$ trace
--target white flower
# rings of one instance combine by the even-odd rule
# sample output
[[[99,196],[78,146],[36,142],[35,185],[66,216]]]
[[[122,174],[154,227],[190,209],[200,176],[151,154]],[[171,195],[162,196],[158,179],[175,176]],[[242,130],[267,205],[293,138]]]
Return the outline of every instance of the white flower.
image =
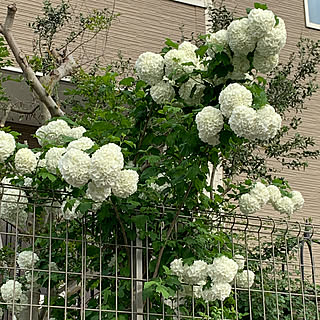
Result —
[[[250,63],[246,56],[242,55],[234,55],[232,59],[233,67],[234,65],[234,70],[231,76],[233,80],[234,79],[245,79],[247,73],[250,67]]]
[[[1,286],[0,291],[1,291],[1,295],[3,300],[8,303],[12,303],[13,301],[17,301],[21,298],[22,294],[22,284],[17,281],[11,280],[7,280],[7,282]]]
[[[173,274],[179,277],[182,277],[184,273],[184,268],[182,259],[180,258],[181,259],[176,259],[171,262],[170,264],[170,268]]]
[[[91,161],[89,155],[82,151],[77,149],[71,149],[65,153],[59,161],[58,166],[60,172],[65,181],[74,187],[80,187],[87,183],[90,177],[90,171]]]
[[[274,208],[282,214],[285,214],[289,216],[292,215],[292,214],[294,210],[294,204],[290,197],[284,196],[286,197],[283,197],[278,200],[273,204]]]
[[[272,202],[272,204],[278,201],[281,197],[281,193],[279,189],[279,188],[274,185],[271,185],[267,187],[267,189],[269,193],[269,198],[270,196],[269,200],[271,204]]]
[[[32,185],[33,179],[29,177],[24,177],[24,181],[23,185],[26,187],[31,187]]]
[[[199,132],[199,136],[200,140],[201,140],[206,143],[207,143],[212,146],[215,146],[219,144],[220,142],[219,136],[218,135],[214,136],[209,136],[204,134],[206,133],[204,131],[200,131],[202,132]]]
[[[192,58],[196,58],[196,56],[195,52],[198,48],[197,46],[187,41],[185,41],[181,43],[178,48],[179,51],[183,51]]]
[[[95,182],[89,182],[87,191],[86,192],[86,197],[93,200],[98,202],[102,202],[106,200],[111,194],[111,188],[105,187],[98,187],[93,183]]]
[[[122,198],[126,198],[133,194],[137,191],[137,187],[139,178],[139,176],[137,172],[129,169],[130,170],[123,170],[119,173],[118,178],[115,182],[114,186],[112,186],[112,191],[115,196]]]
[[[63,137],[66,136],[70,136],[70,133],[71,129],[68,124],[64,120],[58,119],[59,120],[52,121],[48,123],[48,124],[41,127],[36,131],[36,135],[39,143],[42,146],[49,143],[50,144],[63,144]]]
[[[58,164],[61,158],[66,151],[66,148],[61,148],[53,147],[48,150],[45,156],[46,165],[45,166],[48,171],[54,174],[56,174],[56,171],[58,167]]]
[[[240,255],[241,254],[238,254],[234,255],[233,259],[238,265],[238,270],[240,270],[244,269],[245,261],[245,260],[244,256]]]
[[[197,284],[202,281],[206,280],[208,273],[208,267],[207,263],[201,260],[195,260],[192,265],[184,267],[183,279],[186,283],[191,284]]]
[[[90,149],[94,144],[94,143],[90,138],[86,137],[82,137],[77,140],[75,140],[69,143],[67,147],[67,150],[69,150],[73,148],[84,151]]]
[[[224,283],[218,282],[220,283],[214,283],[211,288],[213,297],[218,300],[223,301],[230,296],[231,292],[231,285],[228,283]]]
[[[299,191],[292,191],[292,197],[291,199],[293,203],[294,207],[294,211],[300,210],[303,207],[304,203],[304,199],[302,195]]]
[[[60,216],[64,218],[66,220],[72,220],[76,218],[81,218],[82,216],[81,212],[76,210],[78,207],[80,203],[81,202],[77,199],[74,203],[71,209],[65,207],[67,202],[67,200],[64,201],[61,206]]]
[[[251,288],[254,282],[255,274],[250,270],[243,270],[243,271],[238,273],[236,277],[236,283],[237,287],[242,288]]]
[[[238,270],[238,264],[233,260],[225,256],[220,256],[222,257],[215,258],[212,263],[213,264],[208,265],[208,274],[214,283],[228,283],[232,281],[236,275]]]
[[[101,187],[113,187],[118,179],[120,172],[124,165],[124,161],[122,153],[120,147],[113,143],[110,143],[103,146],[99,149],[93,153],[91,161],[91,171],[90,175],[92,179],[96,186]]]
[[[15,156],[15,167],[18,172],[22,174],[31,174],[36,169],[37,165],[37,159],[36,155],[29,149],[27,148],[23,148],[18,150]]]
[[[1,218],[11,223],[16,224],[17,214],[18,216],[18,225],[25,225],[28,215],[25,211],[27,207],[28,201],[26,194],[24,191],[12,186],[12,187],[8,188],[4,187],[1,192],[3,195],[1,200],[0,215]],[[2,183],[8,184],[11,181],[3,180]]]
[[[257,42],[257,45],[256,50],[260,55],[265,56],[269,56],[274,55],[279,53],[280,51],[284,46],[286,42],[287,36],[287,34],[284,21],[280,18],[278,16],[279,22],[280,23],[276,26],[268,33]]]
[[[46,162],[45,158],[41,158],[42,154],[41,152],[37,152],[35,155],[37,160],[37,168],[45,168],[46,166]]]
[[[249,32],[256,38],[260,38],[264,36],[268,33],[271,32],[272,28],[274,27],[276,22],[275,17],[272,11],[270,10],[263,10],[259,8],[257,9],[252,9],[249,14],[248,16],[249,26]]]
[[[3,131],[0,131],[0,162],[4,162],[6,159],[12,155],[14,151],[16,146],[14,137],[10,134]]]
[[[256,120],[256,111],[252,108],[245,106],[238,106],[234,108],[234,109],[229,120],[229,123],[230,127],[234,132],[234,133],[240,137],[242,137],[246,138],[250,140],[255,139],[256,129],[255,130]]]
[[[179,94],[181,98],[185,101],[186,104],[191,105],[199,105],[204,94],[203,92],[204,92],[205,87],[202,83],[200,78],[194,79],[190,78],[189,80],[182,84],[179,90]],[[195,86],[195,90],[193,89]]]
[[[270,105],[266,105],[257,111],[256,128],[255,126],[256,131],[255,135],[257,139],[264,140],[268,140],[274,138],[277,133],[280,129],[282,121],[281,116],[275,112],[274,108]]]
[[[168,102],[169,102],[175,97],[175,93],[174,89],[171,84],[167,82],[161,81],[150,88],[150,94],[153,100],[158,104],[162,104]]]
[[[200,139],[204,142],[212,141],[212,137],[216,137],[221,130],[222,130],[224,122],[222,114],[220,110],[215,108],[211,106],[206,106],[208,107],[203,108],[202,111],[197,114],[195,119],[199,133],[199,135]]]
[[[206,39],[206,43],[209,47],[208,51],[207,52],[210,57],[214,58],[216,52],[218,47],[221,47],[226,48],[228,45],[228,41],[227,30],[219,30],[218,32],[210,34],[208,36]]]
[[[248,107],[252,105],[252,93],[247,89],[243,86],[237,83],[232,83],[222,90],[219,96],[219,99],[220,109],[223,115],[228,118],[230,117],[235,107],[239,106],[243,106]]]
[[[246,55],[251,52],[255,49],[256,42],[252,35],[249,31],[249,20],[246,18],[238,20],[233,20],[229,26],[228,26],[227,30],[228,42],[231,49],[235,54],[240,55]]]
[[[82,126],[78,126],[80,127],[76,127],[69,130],[71,131],[69,131],[68,136],[75,139],[80,139],[86,131],[86,129]]]
[[[239,207],[241,212],[246,215],[254,213],[260,210],[261,208],[260,202],[256,198],[252,196],[248,193],[246,193],[241,196],[239,200]]]
[[[162,80],[164,73],[164,60],[160,54],[156,54],[151,52],[146,52],[142,54],[141,54],[137,60],[135,65],[135,69],[140,79],[144,81],[150,85],[153,85],[157,83]]]
[[[182,50],[172,49],[166,53],[164,57],[165,67],[165,74],[166,76],[175,80],[179,79],[183,74],[187,73],[191,73],[199,64],[199,60],[194,52],[193,53],[188,50]],[[194,65],[182,65],[185,63],[189,63],[190,61]]]
[[[39,258],[37,254],[32,252],[33,251],[24,251],[18,254],[17,262],[20,268],[23,269],[32,269],[35,264],[39,261]]]
[[[265,74],[271,71],[278,65],[279,59],[279,55],[277,54],[270,56],[263,56],[255,52],[253,60],[253,65],[256,70],[262,73],[266,73]]]
[[[263,183],[259,182],[257,182],[254,186],[254,188],[250,191],[250,195],[256,198],[261,206],[265,205],[269,200],[270,197],[269,192],[267,188]]]
[[[157,183],[152,182],[151,184],[150,182],[150,188],[157,192],[159,194],[161,193],[166,189],[171,187],[171,184],[167,182],[166,182],[161,185],[160,185]],[[161,173],[157,175],[158,180],[160,178],[165,177],[165,174]]]

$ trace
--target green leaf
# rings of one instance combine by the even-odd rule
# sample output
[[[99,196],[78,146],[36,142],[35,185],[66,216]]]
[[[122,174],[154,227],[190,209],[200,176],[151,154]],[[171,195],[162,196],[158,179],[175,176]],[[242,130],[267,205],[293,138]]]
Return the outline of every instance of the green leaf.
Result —
[[[149,219],[149,217],[145,215],[136,215],[138,216],[133,216],[131,219],[135,224],[138,229],[143,230],[145,229],[146,223]]]
[[[127,86],[131,86],[133,83],[135,79],[132,77],[128,77],[123,79],[118,83],[121,85]]]
[[[208,46],[206,45],[202,45],[204,46],[200,46],[199,49],[198,48],[195,52],[199,57],[203,57],[208,49]]]
[[[38,173],[39,177],[43,178],[45,181],[45,179],[49,179],[51,182],[55,182],[57,179],[58,178],[54,175],[48,172],[44,171],[41,171]]]
[[[173,48],[178,49],[179,45],[171,40],[172,39],[166,38],[165,44],[168,46]]]
[[[275,26],[279,25],[280,21],[278,17],[278,16],[275,15],[275,18],[276,22]]]
[[[166,287],[162,286],[164,285],[158,284],[156,287],[156,292],[162,294],[162,296],[166,299],[168,299],[170,296],[170,294]]]
[[[258,9],[267,10],[268,8],[269,7],[265,4],[257,3],[258,2],[254,3],[254,8]]]
[[[78,207],[77,209],[82,213],[84,214],[88,212],[92,207],[92,202],[90,201],[82,201]]]
[[[251,12],[252,8],[246,8],[246,13],[249,14]]]

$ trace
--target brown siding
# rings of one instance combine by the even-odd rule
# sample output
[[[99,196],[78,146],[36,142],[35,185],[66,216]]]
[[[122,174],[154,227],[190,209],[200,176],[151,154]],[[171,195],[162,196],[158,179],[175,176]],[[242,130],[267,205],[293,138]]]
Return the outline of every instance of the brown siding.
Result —
[[[165,38],[170,38],[174,40],[180,40],[181,36],[179,28],[183,26],[183,29],[186,37],[190,37],[191,33],[203,33],[205,29],[205,22],[204,9],[202,8],[177,2],[170,0],[114,0],[109,0],[105,1],[101,0],[90,0],[82,1],[70,0],[75,12],[81,12],[85,13],[97,9],[102,9],[106,7],[112,9],[115,2],[114,12],[121,13],[118,21],[114,23],[108,35],[108,41],[105,56],[107,62],[116,57],[120,49],[125,57],[131,57],[134,61],[143,51],[159,51],[163,45]],[[38,0],[16,0],[18,10],[14,26],[14,32],[17,42],[27,54],[32,54],[32,49],[33,32],[27,25],[34,20],[37,15],[41,13],[42,1]],[[90,58],[101,53],[101,49],[105,34],[97,40],[91,42],[86,48],[87,57]],[[13,2],[10,0],[6,0],[2,2],[0,9],[0,21],[3,21],[6,13],[6,6]],[[60,1],[54,0],[53,3],[59,3]]]
[[[299,190],[303,195],[306,202],[303,210],[291,218],[300,221],[307,217],[312,217],[314,223],[320,224],[320,209],[319,205],[320,199],[320,160],[310,160],[308,168],[304,171],[293,171],[285,170],[280,174],[286,177],[294,189]],[[283,18],[286,24],[288,36],[287,44],[281,53],[281,58],[284,62],[292,51],[296,51],[296,45],[301,35],[316,40],[320,39],[320,30],[311,29],[305,27],[305,20],[303,0],[282,1],[274,0],[267,1],[269,9],[273,10],[279,17]],[[319,91],[311,100],[306,103],[307,110],[302,114],[303,124],[300,132],[314,137],[317,143],[317,148],[320,148],[320,93]],[[245,9],[249,7],[253,7],[253,1],[245,0],[240,1],[232,0],[226,0],[225,2],[230,9],[234,10],[236,16],[244,16],[246,13]]]

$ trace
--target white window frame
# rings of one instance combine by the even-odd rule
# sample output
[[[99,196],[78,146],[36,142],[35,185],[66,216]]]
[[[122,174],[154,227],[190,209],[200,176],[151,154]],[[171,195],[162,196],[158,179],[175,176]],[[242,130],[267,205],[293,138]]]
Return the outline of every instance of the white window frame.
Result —
[[[208,4],[208,0],[171,0],[173,1],[182,3],[191,5],[199,7],[206,8]]]
[[[304,0],[305,16],[306,23],[306,27],[320,30],[320,24],[313,23],[310,21],[309,12],[309,7],[308,0]]]

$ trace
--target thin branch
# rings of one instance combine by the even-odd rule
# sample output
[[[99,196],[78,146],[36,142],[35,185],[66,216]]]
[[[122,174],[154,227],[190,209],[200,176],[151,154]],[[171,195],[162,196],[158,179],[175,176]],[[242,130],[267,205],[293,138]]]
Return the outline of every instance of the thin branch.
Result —
[[[171,235],[178,218],[181,212],[181,210],[191,190],[193,183],[194,182],[190,182],[189,186],[179,207],[173,220],[170,225],[165,241],[159,252],[159,254],[156,265],[155,270],[153,274],[153,278],[156,278],[158,274],[162,257],[166,245]]]
[[[214,196],[213,191],[213,187],[214,179],[216,171],[216,168],[218,167],[212,165],[212,169],[210,181],[210,188],[211,186],[210,194],[210,198],[212,201]]]
[[[10,112],[11,110],[11,104],[9,104],[6,109],[5,108],[4,114],[0,122],[0,127],[4,127],[7,120]]]
[[[64,113],[49,94],[47,93],[45,89],[40,82],[32,68],[30,66],[25,55],[19,47],[15,39],[12,34],[11,29],[13,25],[14,19],[17,9],[16,4],[12,4],[8,6],[6,20],[5,18],[5,23],[0,25],[0,33],[2,33],[6,40],[17,62],[22,70],[25,77],[28,83],[39,99],[47,108],[49,111],[51,116],[60,116],[64,115]]]
[[[120,225],[121,230],[123,237],[128,257],[130,256],[129,245],[125,229],[118,211],[117,207],[111,201],[114,210],[116,214],[117,219]]]

